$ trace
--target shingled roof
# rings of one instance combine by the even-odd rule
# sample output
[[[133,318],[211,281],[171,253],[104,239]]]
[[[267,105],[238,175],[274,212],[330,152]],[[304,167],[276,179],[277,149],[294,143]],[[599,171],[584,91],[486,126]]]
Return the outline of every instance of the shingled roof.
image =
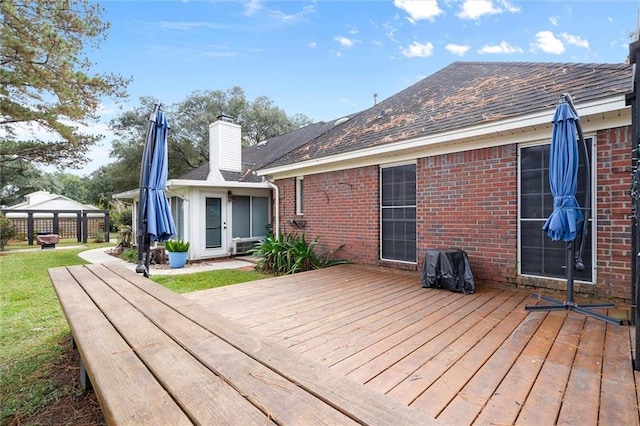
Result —
[[[255,145],[248,147],[242,149],[242,172],[232,172],[221,170],[221,173],[226,181],[243,182],[258,182],[263,180],[253,172],[266,166],[270,163],[281,158],[293,150],[333,128],[336,121],[315,123],[290,132],[284,135],[274,137]],[[209,173],[209,162],[205,162],[196,168],[182,175],[179,179],[190,180],[206,180]]]
[[[456,62],[355,116],[269,165],[275,167],[363,149],[418,137],[432,135],[451,130],[488,123],[547,110],[556,105],[562,93],[570,92],[576,104],[624,94],[631,90],[632,66],[627,64],[532,63],[531,63]]]

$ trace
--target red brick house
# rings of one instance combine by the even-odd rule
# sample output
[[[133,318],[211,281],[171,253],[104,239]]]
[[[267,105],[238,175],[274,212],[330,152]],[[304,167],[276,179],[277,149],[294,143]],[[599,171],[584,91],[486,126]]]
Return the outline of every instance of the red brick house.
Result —
[[[297,232],[316,238],[329,249],[340,249],[335,256],[366,264],[420,270],[426,248],[463,248],[468,254],[476,282],[565,289],[565,243],[551,241],[541,229],[554,204],[548,185],[548,161],[552,116],[561,94],[571,93],[581,120],[591,162],[592,218],[585,253],[585,271],[576,272],[576,292],[626,299],[631,298],[631,111],[625,104],[625,94],[631,91],[632,67],[627,64],[496,63],[456,62],[342,123],[259,170],[258,175],[271,177],[279,188],[279,221],[282,232]],[[582,201],[585,187],[580,187],[577,199]],[[581,162],[581,177],[586,166]]]

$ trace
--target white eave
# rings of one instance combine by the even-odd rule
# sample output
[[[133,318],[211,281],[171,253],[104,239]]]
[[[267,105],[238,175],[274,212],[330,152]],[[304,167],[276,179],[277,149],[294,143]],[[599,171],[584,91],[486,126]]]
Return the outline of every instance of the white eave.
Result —
[[[225,189],[232,188],[259,189],[271,189],[271,186],[266,182],[237,182],[233,181],[219,182],[214,182],[206,180],[196,180],[172,179],[167,181],[166,187],[169,189],[174,189],[190,187],[197,187],[201,188],[205,187],[210,188],[221,188]],[[111,195],[113,199],[133,199],[139,197],[139,189],[135,189]]]
[[[195,180],[175,179],[167,180],[167,187],[199,187],[232,188],[244,188],[257,189],[271,188],[267,182],[238,182],[236,181],[214,182],[206,180]]]
[[[415,158],[418,153],[435,155],[464,150],[476,149],[507,144],[529,142],[551,137],[551,121],[555,108],[545,111],[443,132],[343,153],[275,167],[257,170],[259,176],[271,175],[283,178],[323,171],[337,170],[352,167],[380,164],[384,162],[399,161]],[[602,128],[601,124],[605,119],[609,127],[617,127],[631,124],[630,108],[626,106],[625,95],[621,95],[602,99],[582,104],[576,106],[585,133]]]
[[[138,196],[139,194],[139,189],[132,189],[134,190],[130,190],[115,194],[112,195],[112,199],[132,199]]]

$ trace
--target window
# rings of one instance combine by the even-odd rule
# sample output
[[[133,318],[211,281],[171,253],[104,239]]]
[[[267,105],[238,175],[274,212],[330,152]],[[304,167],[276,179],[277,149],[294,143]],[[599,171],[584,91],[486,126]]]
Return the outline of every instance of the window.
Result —
[[[206,198],[205,205],[205,246],[207,249],[212,248],[218,248],[222,247],[222,198]]]
[[[233,238],[264,237],[266,233],[269,222],[269,201],[268,197],[259,197],[241,196],[235,195],[232,204],[232,221],[233,225],[232,234]]]
[[[170,197],[170,204],[172,216],[173,217],[176,229],[176,233],[175,238],[180,240],[184,239],[184,218],[183,199],[179,197]]]
[[[566,278],[565,266],[566,260],[566,241],[552,241],[541,228],[553,210],[553,198],[549,187],[548,168],[550,153],[550,144],[523,147],[520,150],[520,194],[519,199],[520,215],[519,219],[520,249],[520,270],[521,274],[549,277]],[[583,262],[585,266],[584,271],[574,271],[574,279],[588,282],[592,282],[592,246],[593,224],[590,212],[589,231],[585,244]],[[584,208],[585,192],[585,176],[586,172],[584,148],[579,141],[579,165],[577,193],[576,197],[581,207]],[[592,164],[592,138],[585,138],[589,157]],[[576,254],[579,248],[579,239],[576,239]],[[593,190],[591,198],[593,205]]]
[[[296,204],[296,215],[303,215],[303,205],[304,191],[303,187],[304,179],[303,177],[296,177],[295,184],[296,194],[295,198]]]
[[[416,164],[411,164],[381,168],[381,204],[381,259],[408,262],[416,262]]]

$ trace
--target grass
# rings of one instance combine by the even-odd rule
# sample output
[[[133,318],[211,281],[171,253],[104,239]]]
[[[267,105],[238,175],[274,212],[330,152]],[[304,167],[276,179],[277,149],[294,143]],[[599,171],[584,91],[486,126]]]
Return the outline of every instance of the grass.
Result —
[[[6,253],[0,257],[0,273],[2,280],[0,293],[0,425],[8,424],[14,416],[24,419],[44,410],[56,400],[72,392],[72,386],[61,388],[55,384],[53,366],[60,358],[69,335],[69,329],[48,276],[47,268],[87,263],[76,255],[87,248],[60,250],[41,250]],[[253,271],[218,270],[184,275],[152,277],[158,282],[177,292],[186,292],[264,278],[268,276]],[[109,244],[90,244],[89,248],[98,248]]]
[[[34,238],[33,245],[29,245],[27,240],[10,240],[6,247],[5,246],[5,251],[12,251],[28,249],[42,249],[37,243],[35,237]],[[60,239],[59,243],[56,244],[56,247],[62,247],[81,246],[85,244],[77,241],[77,238],[67,238],[65,239]],[[111,239],[117,239],[119,234],[115,233],[111,233],[110,236]],[[97,245],[93,243],[91,237],[88,240],[92,247]]]
[[[162,275],[151,276],[152,280],[178,293],[191,292],[206,289],[220,287],[227,285],[262,279],[273,276],[254,271],[246,271],[231,269],[217,270],[190,274],[174,275]]]

